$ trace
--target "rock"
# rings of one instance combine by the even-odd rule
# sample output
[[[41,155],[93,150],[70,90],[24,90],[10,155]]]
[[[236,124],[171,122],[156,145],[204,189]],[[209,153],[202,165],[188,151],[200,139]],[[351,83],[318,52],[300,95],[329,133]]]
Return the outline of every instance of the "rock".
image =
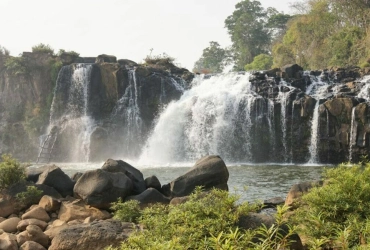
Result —
[[[293,208],[297,207],[296,206],[295,203],[301,198],[303,194],[309,191],[312,187],[316,186],[320,186],[324,183],[321,181],[306,181],[308,182],[304,182],[296,184],[293,185],[288,193],[286,198],[285,201],[285,205],[290,206]]]
[[[72,196],[73,195],[73,191],[74,183],[70,178],[70,177],[63,172],[60,168],[54,165],[53,166],[49,166],[39,177],[37,184],[44,184],[51,187],[55,188],[64,198],[68,195]]]
[[[22,215],[22,218],[23,220],[28,219],[37,219],[42,221],[49,222],[50,221],[50,217],[47,212],[46,212],[44,208],[37,206],[34,208]]]
[[[265,208],[275,208],[280,205],[282,205],[286,202],[285,201],[283,198],[279,197],[277,197],[270,199],[266,200],[265,199],[263,203],[264,207]]]
[[[50,165],[46,165],[38,168],[32,168],[28,167],[26,170],[26,180],[35,183],[37,182],[39,177],[49,166]]]
[[[74,182],[77,182],[78,180],[83,174],[82,172],[76,172],[76,174],[75,172],[71,178]]]
[[[45,248],[40,244],[36,242],[32,241],[27,241],[21,245],[19,249],[20,250],[46,250],[46,248]]]
[[[4,233],[0,235],[0,250],[18,250],[18,245],[17,240],[15,235],[6,233]]]
[[[133,184],[131,180],[123,173],[120,172],[114,173],[109,172],[99,169],[85,172],[77,182],[74,188],[74,195],[79,198],[80,198],[87,204],[94,207],[99,208],[109,208],[112,202],[116,202],[119,197],[124,198],[123,199],[131,194],[133,189]]]
[[[275,222],[275,220],[273,216],[269,214],[261,213],[256,213],[250,212],[248,215],[240,217],[238,223],[238,227],[241,228],[248,230],[249,229],[255,229],[263,225],[264,225],[268,228],[270,228]]]
[[[110,218],[112,216],[106,211],[97,209],[93,207],[89,207],[85,206],[84,202],[83,202],[79,200],[74,200],[76,201],[64,201],[62,202],[58,216],[59,219],[66,222],[79,219],[80,220],[84,220],[88,217],[99,220],[102,220]]]
[[[133,223],[125,223],[113,220],[108,220],[104,221],[97,221],[87,224],[83,224],[71,226],[63,230],[53,238],[51,245],[48,250],[73,250],[77,249],[80,250],[103,249],[108,246],[112,245],[114,247],[120,246],[121,242],[126,240],[132,232],[134,232],[136,228],[133,228]]]
[[[119,59],[118,62],[120,65],[121,66],[127,69],[132,68],[136,66],[137,66],[139,65],[135,62],[127,59]]]
[[[22,220],[17,217],[13,217],[13,218],[6,219],[6,220],[0,223],[0,229],[1,229],[5,232],[9,233],[13,233],[18,231],[17,227],[18,223]]]
[[[60,201],[50,196],[44,195],[39,202],[39,206],[43,208],[47,212],[53,212],[57,211],[60,207],[61,202]]]
[[[193,167],[187,172],[173,181],[169,185],[161,187],[164,191],[165,195],[169,194],[169,196],[174,197],[188,196],[197,186],[203,186],[206,190],[214,187],[223,189],[227,189],[227,182],[229,177],[229,173],[225,164],[223,160],[218,156],[211,155],[204,157],[197,161],[194,167]]]
[[[32,241],[36,242],[40,244],[46,248],[49,246],[49,239],[48,237],[38,226],[34,225],[30,225],[28,226],[27,226],[26,230],[22,232],[17,235],[17,241],[19,245],[23,245],[24,243],[28,241]]]
[[[117,62],[117,58],[115,56],[111,55],[101,54],[103,55],[99,55],[96,59],[95,63],[115,63]]]
[[[172,200],[171,198],[170,205],[177,205],[182,204],[188,201],[189,200],[189,196],[185,196],[183,197],[174,197]]]
[[[283,66],[281,70],[283,74],[283,78],[291,78],[300,79],[302,76],[303,68],[301,67],[297,64],[291,64]]]
[[[148,176],[145,180],[145,183],[147,188],[154,188],[161,192],[161,184],[158,178],[154,175],[149,177]]]
[[[22,220],[18,223],[17,228],[19,231],[23,231],[26,230],[27,226],[30,225],[35,225],[39,227],[40,227],[40,229],[44,231],[48,225],[45,221],[40,220],[36,219],[25,219],[27,220]]]
[[[47,229],[44,233],[48,236],[50,240],[54,240],[52,239],[57,235],[63,230],[69,227],[69,226],[66,222],[65,224],[58,226],[51,227]]]
[[[140,202],[140,206],[143,208],[148,206],[148,205],[157,203],[168,204],[170,203],[170,199],[166,197],[156,189],[152,188],[148,188],[148,189],[141,193],[141,194],[133,196],[129,196],[125,199],[126,201],[131,200],[136,200]]]
[[[8,199],[0,198],[0,217],[7,217],[11,214],[15,213],[17,211],[16,207],[17,205],[15,201],[13,200]]]
[[[0,217],[0,223],[6,220],[6,218],[2,217]]]
[[[113,173],[121,172],[127,175],[132,181],[134,186],[133,189],[133,193],[135,194],[139,194],[143,192],[146,188],[145,182],[143,176],[143,175],[140,171],[129,164],[121,160],[118,160],[108,159],[104,164],[102,167],[103,170]]]

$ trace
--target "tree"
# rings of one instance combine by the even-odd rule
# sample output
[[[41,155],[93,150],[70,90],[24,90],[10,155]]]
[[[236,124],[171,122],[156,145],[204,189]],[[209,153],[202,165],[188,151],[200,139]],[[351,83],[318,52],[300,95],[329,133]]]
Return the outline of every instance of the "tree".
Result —
[[[218,73],[222,72],[225,66],[229,63],[230,53],[228,49],[224,49],[220,47],[219,43],[214,41],[211,41],[209,47],[205,48],[201,57],[194,65],[194,69],[193,70],[194,72],[207,73]]]
[[[235,68],[239,70],[244,68],[245,65],[251,62],[256,55],[268,53],[271,42],[271,38],[269,30],[266,26],[268,15],[261,5],[262,4],[258,1],[243,0],[235,6],[236,10],[225,20],[225,25],[231,38],[233,44],[232,46],[235,63]]]
[[[252,63],[245,65],[245,69],[246,71],[253,70],[265,70],[270,69],[273,63],[273,60],[271,56],[266,54],[261,54],[257,56],[256,56],[253,61]]]
[[[42,43],[39,44],[32,47],[32,52],[36,53],[37,52],[44,53],[48,53],[52,55],[54,54],[54,49],[52,49],[50,45],[46,45]]]

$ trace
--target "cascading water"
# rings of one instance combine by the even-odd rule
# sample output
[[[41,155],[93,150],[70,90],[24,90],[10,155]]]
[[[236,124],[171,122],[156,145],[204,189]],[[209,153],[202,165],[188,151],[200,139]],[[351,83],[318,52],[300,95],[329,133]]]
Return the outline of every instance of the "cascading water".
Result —
[[[95,121],[89,114],[89,100],[92,64],[77,64],[75,65],[64,66],[59,73],[56,86],[50,114],[50,121],[49,130],[54,127],[58,127],[60,136],[64,144],[66,143],[63,148],[68,151],[65,160],[78,162],[85,161],[89,161],[90,153],[90,136],[95,127]]]
[[[136,142],[141,140],[142,122],[139,105],[139,93],[138,86],[135,69],[133,69],[128,71],[128,86],[124,94],[118,101],[112,115],[113,119],[120,120],[121,122],[121,128],[120,135],[123,138],[121,143],[123,150],[129,157],[132,152],[139,150],[139,146]],[[162,94],[160,98],[165,98],[165,91],[162,82],[161,87]]]
[[[352,162],[353,152],[353,145],[356,145],[357,123],[355,120],[355,107],[353,107],[351,113],[351,125],[350,136],[349,158],[349,162]]]
[[[276,99],[280,103],[281,107],[280,112],[281,110],[280,116],[280,120],[282,131],[282,142],[284,150],[284,162],[287,162],[289,158],[288,152],[287,131],[287,108],[288,102],[291,92],[294,89],[289,86],[288,87],[284,81],[283,84],[279,90],[279,93]],[[284,91],[286,92],[281,91],[282,88],[289,88],[289,91]]]
[[[357,97],[362,98],[369,102],[370,100],[370,75],[365,76],[360,82],[364,84],[357,96]]]
[[[236,160],[251,161],[251,131],[253,120],[251,116],[255,101],[258,97],[251,89],[251,85],[249,81],[249,74],[229,73],[231,74],[213,76],[208,79],[199,76],[194,80],[192,89],[185,92],[179,101],[169,104],[160,117],[144,149],[139,161],[142,164],[150,163],[159,164],[187,161],[197,159],[208,154],[220,154],[227,160]]]
[[[318,163],[318,153],[319,131],[319,111],[320,99],[324,98],[324,96],[328,93],[327,91],[328,87],[328,83],[324,82],[320,80],[320,77],[318,78],[311,76],[311,81],[312,81],[311,85],[307,88],[306,93],[307,95],[311,95],[316,101],[311,122],[311,136],[310,143],[309,147],[310,157],[308,161],[309,164],[314,164]]]

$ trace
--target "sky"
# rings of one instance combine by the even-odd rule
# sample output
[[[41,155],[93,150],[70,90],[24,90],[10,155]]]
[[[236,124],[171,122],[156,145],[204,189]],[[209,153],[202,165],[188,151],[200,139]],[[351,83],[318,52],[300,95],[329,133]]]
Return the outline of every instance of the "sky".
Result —
[[[166,54],[176,59],[176,63],[191,70],[195,61],[199,59],[204,48],[208,47],[210,41],[217,41],[223,47],[232,44],[224,26],[224,20],[235,10],[235,6],[240,0],[110,0],[65,0],[61,1],[39,0],[0,0],[0,45],[8,49],[13,56],[17,56],[24,51],[32,51],[32,46],[42,43],[50,45],[57,53],[61,48],[67,51],[74,50],[84,57],[94,57],[101,54],[115,55],[119,59],[129,59],[140,63],[152,51],[152,55]],[[259,0],[264,8],[272,7],[289,14],[289,4],[293,0]]]

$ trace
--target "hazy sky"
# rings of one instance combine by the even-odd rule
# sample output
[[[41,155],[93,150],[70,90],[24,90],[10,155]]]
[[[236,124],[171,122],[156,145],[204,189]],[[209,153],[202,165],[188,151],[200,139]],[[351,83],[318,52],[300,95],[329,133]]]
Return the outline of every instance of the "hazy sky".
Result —
[[[86,0],[65,0],[61,1],[39,0],[0,0],[0,45],[6,47],[13,55],[17,55],[24,51],[31,51],[32,46],[42,43],[50,45],[56,52],[60,49],[77,51],[82,56],[96,56],[103,53],[114,55],[119,59],[130,59],[140,63],[150,52],[153,47],[153,55],[160,54],[164,52],[175,58],[180,65],[191,70],[195,61],[201,56],[203,49],[209,45],[209,41],[217,41],[223,46],[230,45],[230,40],[224,25],[224,20],[235,10],[235,4],[241,0]],[[264,7],[274,7],[280,11],[289,12],[289,3],[294,0],[259,0]]]

